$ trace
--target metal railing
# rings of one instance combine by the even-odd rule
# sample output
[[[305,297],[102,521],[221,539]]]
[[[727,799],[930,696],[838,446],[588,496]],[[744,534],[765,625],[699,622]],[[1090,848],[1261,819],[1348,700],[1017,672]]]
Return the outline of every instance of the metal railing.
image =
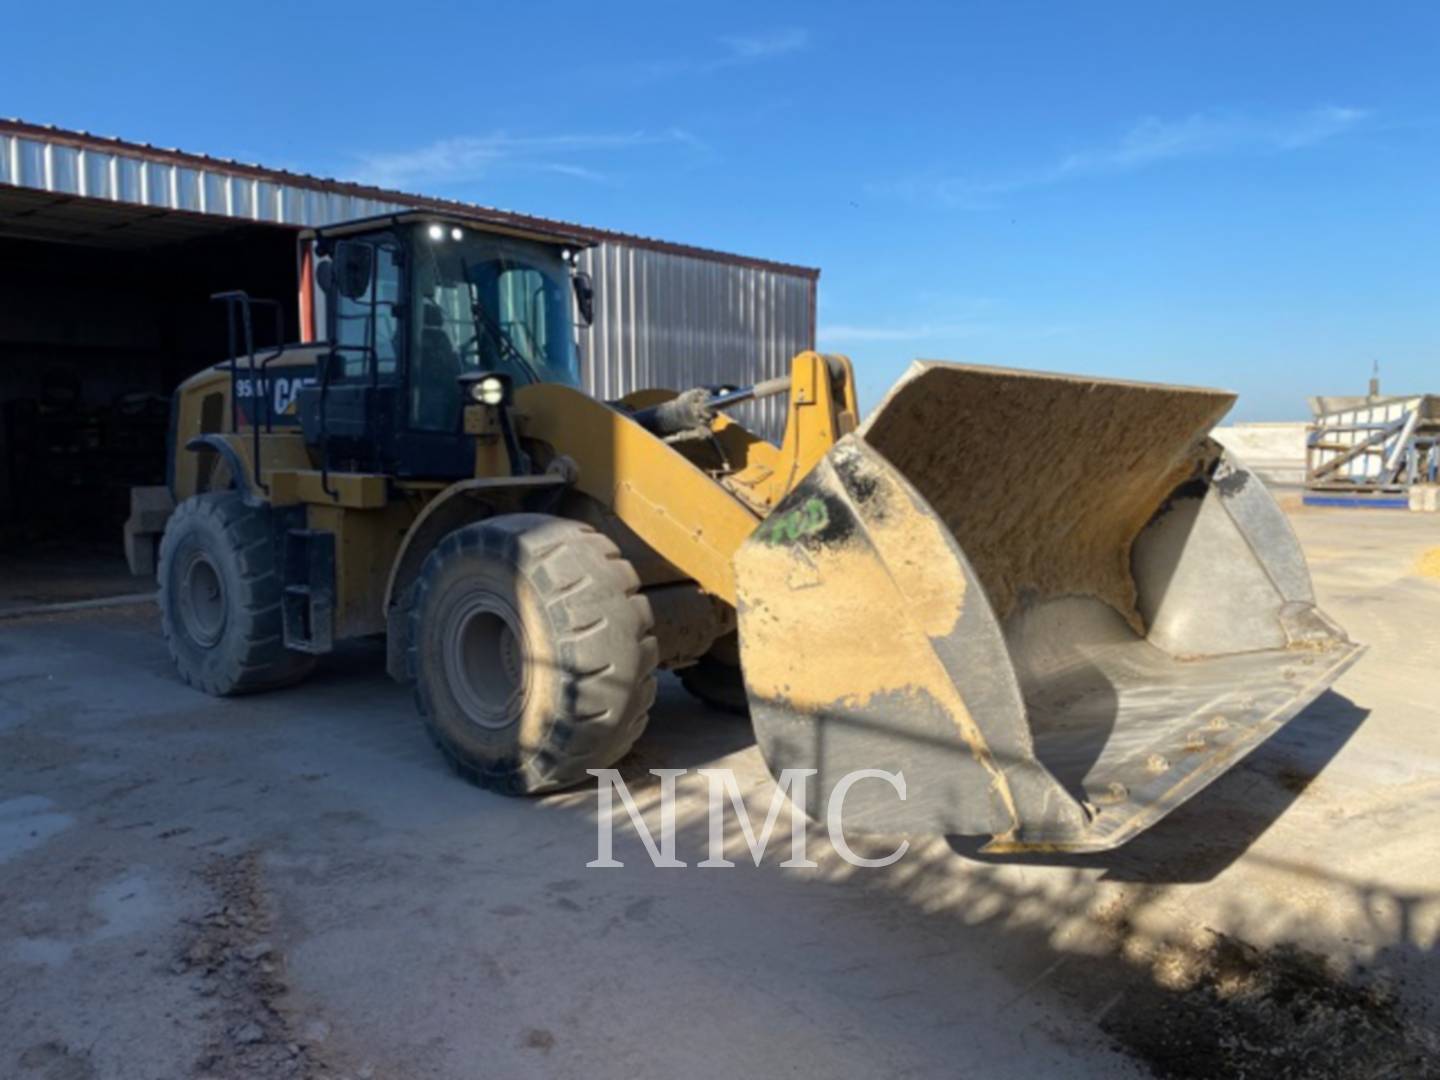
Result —
[[[226,302],[227,335],[231,389],[231,431],[240,432],[240,388],[238,363],[241,352],[237,331],[243,334],[244,353],[249,371],[250,399],[253,403],[258,396],[264,398],[264,432],[269,433],[273,428],[273,409],[270,384],[266,376],[269,364],[285,352],[284,331],[284,309],[278,301],[252,297],[241,289],[212,294],[211,299]],[[257,360],[255,349],[253,309],[257,305],[270,309],[274,314],[274,349]],[[253,440],[252,468],[254,485],[268,495],[270,489],[261,478],[261,419],[260,406],[252,404],[250,420]]]

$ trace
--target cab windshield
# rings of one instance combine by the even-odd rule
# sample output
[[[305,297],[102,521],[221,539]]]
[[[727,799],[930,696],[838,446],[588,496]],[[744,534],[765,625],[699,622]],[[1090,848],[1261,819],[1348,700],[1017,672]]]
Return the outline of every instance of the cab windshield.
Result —
[[[459,226],[437,223],[416,225],[413,285],[415,291],[410,392],[411,426],[435,430],[455,430],[459,422],[459,376],[470,371],[497,371],[510,375],[517,386],[535,382],[557,382],[574,386],[579,384],[569,272],[556,249],[541,243],[467,230]]]

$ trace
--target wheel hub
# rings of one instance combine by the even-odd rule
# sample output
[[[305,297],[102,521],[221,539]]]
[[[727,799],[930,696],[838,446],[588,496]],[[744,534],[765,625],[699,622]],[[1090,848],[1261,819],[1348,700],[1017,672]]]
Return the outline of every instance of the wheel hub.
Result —
[[[189,636],[198,644],[206,648],[214,646],[224,633],[227,617],[227,600],[221,575],[208,554],[197,550],[188,558],[181,570],[179,596],[179,613]]]
[[[521,714],[529,682],[524,633],[517,612],[501,598],[488,593],[468,597],[457,606],[446,621],[443,650],[446,679],[457,702],[471,721],[481,727],[494,730],[506,727],[515,722]]]

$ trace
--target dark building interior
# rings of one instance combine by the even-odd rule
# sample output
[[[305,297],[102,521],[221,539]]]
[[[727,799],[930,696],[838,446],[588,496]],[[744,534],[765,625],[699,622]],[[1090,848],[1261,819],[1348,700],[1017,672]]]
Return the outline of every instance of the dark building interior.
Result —
[[[236,288],[285,303],[287,340],[295,340],[296,253],[293,229],[12,189],[0,189],[0,551],[11,557],[119,557],[130,486],[163,483],[170,392],[186,375],[226,357],[226,306],[210,299],[212,293]],[[270,342],[273,323],[256,327],[257,345]]]

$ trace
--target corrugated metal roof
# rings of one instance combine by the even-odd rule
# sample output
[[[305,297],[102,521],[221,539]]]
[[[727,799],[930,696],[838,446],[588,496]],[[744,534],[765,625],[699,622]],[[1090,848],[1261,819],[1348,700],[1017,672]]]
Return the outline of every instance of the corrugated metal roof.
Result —
[[[0,119],[0,183],[48,193],[289,226],[323,225],[410,208],[445,210],[496,222],[549,230],[565,230],[587,239],[816,280],[820,270],[466,203],[314,176],[13,119]]]
[[[593,325],[579,328],[586,388],[600,398],[614,398],[643,387],[754,383],[783,374],[795,353],[814,347],[817,270],[435,198],[389,191],[16,121],[0,120],[0,236],[132,250],[153,247],[239,226],[297,229],[416,209],[442,211],[513,226],[573,234],[597,245],[581,253],[581,264],[595,279],[599,301]],[[778,440],[783,427],[785,400],[773,398],[740,406],[737,416],[764,436]]]

